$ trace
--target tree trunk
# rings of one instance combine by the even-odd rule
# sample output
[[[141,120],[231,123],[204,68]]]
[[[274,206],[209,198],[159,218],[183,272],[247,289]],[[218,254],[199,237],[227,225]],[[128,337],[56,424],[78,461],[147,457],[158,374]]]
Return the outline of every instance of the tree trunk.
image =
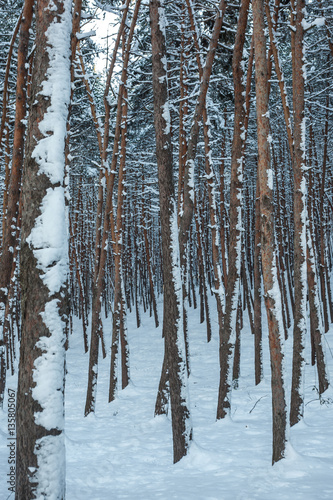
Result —
[[[125,190],[124,188],[125,178],[126,146],[127,140],[127,113],[128,109],[127,98],[127,90],[125,86],[124,91],[124,99],[122,105],[121,147],[119,168],[118,181],[117,212],[116,229],[114,249],[115,275],[115,286],[111,352],[110,380],[109,399],[109,403],[115,399],[117,384],[117,362],[119,346],[119,340],[121,340],[122,383],[122,389],[128,385],[129,381],[128,352],[126,329],[126,312],[125,295],[123,281],[123,244],[124,234],[123,221]]]
[[[305,4],[305,0],[297,0],[296,10],[295,37],[295,45],[292,53],[294,61],[293,68],[294,140],[294,160],[293,164],[294,180],[294,294],[295,300],[293,342],[293,365],[290,416],[290,424],[294,425],[302,418],[304,409],[303,394],[303,374],[305,361],[304,357],[305,341],[307,326],[306,302],[307,298],[306,233],[306,224],[307,216],[306,203],[305,154],[306,127],[305,118],[304,100],[305,58],[303,36],[303,24]]]
[[[317,367],[318,379],[318,386],[319,394],[322,394],[328,388],[329,383],[325,360],[323,344],[323,330],[320,312],[320,307],[318,283],[311,232],[308,228],[307,235],[307,268],[308,286],[309,300],[310,316],[311,336],[313,343],[314,350]]]
[[[285,456],[285,450],[287,439],[287,415],[283,365],[283,330],[281,312],[281,295],[278,284],[277,275],[275,249],[274,211],[273,182],[273,175],[270,160],[268,101],[268,92],[266,46],[264,15],[264,0],[253,0],[253,28],[254,32],[257,115],[258,151],[258,167],[260,198],[261,228],[261,250],[266,312],[268,321],[271,367],[272,404],[273,418],[273,449],[272,460],[273,464]]]
[[[261,281],[261,258],[260,260],[261,253],[260,249],[261,231],[260,193],[259,178],[259,171],[257,177],[256,197],[255,204],[255,216],[254,257],[254,341],[255,349],[254,347],[255,357],[255,382],[257,386],[263,380],[262,339],[262,317],[261,308],[262,304]]]
[[[64,394],[65,362],[65,332],[64,311],[68,310],[63,298],[67,279],[68,266],[67,215],[64,184],[65,166],[65,143],[67,112],[70,98],[70,65],[71,1],[40,1],[37,6],[36,19],[36,48],[32,79],[31,107],[29,117],[26,156],[24,165],[21,258],[22,316],[22,336],[20,352],[17,405],[17,463],[16,500],[35,498],[55,499],[60,500],[65,498]]]
[[[7,295],[10,287],[10,279],[13,262],[13,250],[16,244],[16,229],[18,217],[22,169],[24,153],[25,122],[26,112],[26,97],[27,77],[28,71],[26,66],[28,53],[29,35],[33,12],[33,0],[26,0],[24,6],[20,28],[20,33],[17,60],[16,106],[12,165],[6,207],[6,216],[4,226],[4,231],[2,237],[2,254],[0,260],[0,364],[4,367],[5,359],[5,348],[3,334],[3,325],[7,299]],[[4,382],[0,384],[0,401],[2,401],[5,384]],[[2,374],[5,374],[5,370],[1,367]],[[6,113],[5,107],[2,113]]]
[[[150,13],[152,48],[153,90],[154,98],[154,121],[156,141],[156,153],[158,168],[158,174],[162,244],[164,292],[164,306],[163,327],[165,338],[165,346],[170,389],[171,413],[173,437],[174,463],[178,462],[188,451],[192,437],[192,428],[188,403],[187,374],[185,349],[182,325],[182,286],[180,272],[177,220],[177,215],[172,168],[173,164],[172,151],[170,114],[168,98],[167,75],[164,2],[160,0],[150,0]]]
[[[96,230],[95,265],[92,306],[91,339],[89,361],[88,383],[85,408],[85,416],[94,411],[95,407],[97,384],[99,339],[103,339],[101,316],[101,300],[107,255],[109,227],[114,234],[112,195],[114,186],[121,131],[121,126],[123,93],[127,78],[127,72],[131,45],[137,18],[139,11],[141,0],[137,0],[133,14],[126,47],[126,52],[124,56],[122,72],[118,95],[116,123],[114,142],[111,165],[111,172],[107,175],[106,202],[104,212],[104,227],[102,224],[102,210],[103,194],[102,183],[100,181]],[[105,167],[107,151],[107,146],[109,134],[109,124],[107,120],[105,124],[104,134],[102,167]],[[105,96],[106,110],[110,110]],[[99,229],[103,230],[103,235],[99,234]],[[115,241],[115,235],[112,233],[112,240]]]
[[[230,204],[230,236],[228,256],[228,276],[227,280],[225,314],[223,325],[220,329],[220,377],[217,412],[217,419],[224,418],[230,411],[231,404],[232,360],[236,338],[236,332],[238,299],[240,287],[241,257],[242,197],[244,158],[243,142],[245,138],[244,121],[245,115],[244,76],[242,68],[242,61],[249,4],[249,0],[243,0],[240,9],[236,36],[233,55],[233,72],[235,101],[234,124],[231,165]]]

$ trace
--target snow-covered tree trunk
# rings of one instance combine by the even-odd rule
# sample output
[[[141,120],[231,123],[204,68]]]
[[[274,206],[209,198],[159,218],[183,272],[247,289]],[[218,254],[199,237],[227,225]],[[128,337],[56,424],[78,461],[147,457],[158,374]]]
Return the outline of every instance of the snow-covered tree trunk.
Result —
[[[232,372],[232,361],[236,337],[236,328],[241,266],[241,242],[242,220],[242,190],[243,184],[244,150],[243,143],[245,139],[244,119],[246,109],[245,105],[244,76],[242,61],[249,5],[249,0],[243,0],[240,9],[233,56],[233,72],[235,101],[234,130],[232,146],[230,195],[230,239],[228,257],[228,276],[227,281],[225,315],[223,325],[220,331],[220,378],[217,413],[217,419],[224,418],[230,410],[230,403]]]
[[[293,340],[293,367],[290,414],[290,424],[294,425],[302,418],[304,409],[303,396],[303,381],[305,340],[307,328],[307,314],[306,310],[307,292],[307,272],[306,257],[307,253],[306,232],[306,218],[307,213],[306,204],[307,188],[305,175],[306,161],[305,145],[306,137],[306,125],[304,91],[304,85],[306,73],[303,33],[304,31],[303,24],[305,4],[305,0],[297,0],[294,45],[292,52],[293,60],[293,96],[294,118],[294,159],[293,163],[294,183],[294,276],[295,302]]]
[[[36,13],[36,45],[32,79],[32,90],[23,178],[22,238],[21,258],[22,314],[22,334],[20,354],[17,408],[17,471],[16,500],[35,498],[63,499],[65,495],[64,397],[65,361],[65,328],[64,315],[67,308],[64,298],[68,269],[68,247],[65,172],[65,146],[66,126],[70,96],[70,59],[71,1],[39,0]]]
[[[137,0],[135,6],[128,36],[125,55],[124,53],[121,81],[119,85],[114,140],[111,164],[111,171],[106,174],[107,183],[106,184],[106,201],[104,209],[104,220],[102,225],[103,186],[106,181],[100,176],[96,230],[95,262],[94,271],[94,281],[92,303],[91,339],[89,359],[88,383],[85,408],[85,416],[95,411],[95,405],[97,389],[98,365],[99,339],[102,339],[102,349],[104,342],[101,315],[102,294],[109,240],[109,233],[111,227],[111,232],[115,233],[113,210],[112,200],[118,157],[121,134],[121,125],[122,113],[123,93],[127,80],[127,72],[130,54],[131,44],[133,39],[135,27],[141,3],[141,0]],[[107,153],[108,149],[106,146],[109,138],[109,121],[107,120],[104,125],[104,133],[102,163],[102,169],[106,168]],[[109,111],[109,105],[106,104],[106,116]],[[99,229],[103,230],[101,235],[98,235]],[[115,234],[112,234],[112,240],[115,241]],[[120,27],[123,29],[123,22]],[[109,76],[112,73],[110,68]],[[111,83],[107,81],[107,86]],[[123,20],[125,24],[124,16]]]
[[[273,453],[272,460],[273,464],[285,456],[285,450],[287,439],[287,411],[284,381],[284,364],[283,343],[284,339],[281,310],[281,294],[278,283],[276,262],[274,216],[273,177],[273,172],[271,168],[270,149],[267,66],[265,29],[264,16],[264,0],[253,0],[253,24],[255,51],[255,73],[257,112],[258,158],[258,170],[260,194],[261,232],[261,248],[265,303],[268,323],[271,365],[272,405],[273,419]]]
[[[164,306],[163,329],[165,337],[165,344],[167,367],[169,378],[173,439],[174,462],[178,461],[187,454],[192,436],[192,428],[188,400],[188,381],[182,319],[182,286],[180,268],[177,217],[177,212],[174,189],[170,113],[169,108],[168,93],[164,6],[162,0],[150,0],[150,13],[152,48],[152,61],[154,108],[154,121],[156,141],[156,151],[158,170],[163,266],[164,296]]]
[[[209,85],[215,54],[217,47],[226,7],[226,0],[221,0],[219,3],[205,62],[200,79],[200,88],[196,102],[187,149],[186,163],[184,170],[183,203],[182,211],[179,223],[179,236],[181,267],[182,277],[186,284],[186,275],[188,255],[188,244],[190,237],[190,230],[193,217],[195,200],[194,185],[194,174],[196,151],[199,138],[200,127],[204,112],[206,97]],[[195,23],[193,19],[193,9],[189,0],[185,0],[187,4],[193,32],[195,32]],[[186,307],[184,303],[184,314],[187,314]],[[185,331],[185,339],[187,343],[187,331]],[[217,297],[219,300],[221,293]],[[222,310],[222,303],[220,308]]]
[[[147,229],[149,225],[144,204],[142,210],[142,231],[143,229],[144,242],[146,257],[147,268],[149,281],[151,300],[153,308],[154,317],[155,323],[155,327],[158,328],[159,324],[159,320],[158,315],[156,297],[154,287],[154,278],[152,266],[152,260],[150,244],[148,234],[148,229]],[[142,194],[144,197],[144,181],[142,187]]]
[[[265,5],[270,41],[270,45],[272,53],[274,60],[275,69],[278,80],[282,103],[283,107],[284,119],[285,119],[288,142],[291,158],[293,161],[293,149],[293,134],[291,121],[290,114],[290,110],[287,97],[287,92],[286,85],[283,74],[280,61],[276,37],[276,31],[275,31],[271,15],[269,3],[267,0]],[[275,9],[277,8],[280,2],[276,0],[275,5]]]
[[[114,283],[114,297],[113,320],[112,332],[111,355],[109,398],[109,402],[113,401],[116,397],[117,383],[118,379],[117,374],[118,361],[119,341],[124,348],[121,353],[122,371],[122,388],[125,388],[129,382],[129,356],[126,330],[126,311],[125,294],[123,280],[123,250],[124,246],[123,242],[124,236],[123,222],[125,190],[125,169],[126,157],[127,135],[127,115],[128,109],[126,86],[123,91],[124,95],[122,106],[121,143],[118,179],[117,213],[114,249],[115,279]]]
[[[219,328],[220,332],[223,324],[224,304],[225,292],[222,277],[222,272],[220,264],[220,252],[221,246],[220,237],[220,233],[218,229],[218,223],[215,178],[212,160],[212,155],[210,141],[210,121],[207,106],[206,100],[203,109],[203,126],[205,153],[205,166],[208,192],[209,210],[210,223],[212,247],[212,258],[214,278],[214,292],[216,300]],[[193,9],[193,4],[187,0],[190,20],[196,52],[197,63],[199,71],[199,78],[203,79],[203,62],[200,56],[201,50],[199,41],[197,25]]]
[[[200,126],[202,117],[211,74],[216,50],[223,21],[226,5],[225,0],[221,0],[219,3],[213,29],[200,83],[200,88],[196,103],[188,144],[187,157],[184,173],[184,185],[183,208],[182,215],[180,219],[179,234],[182,273],[185,273],[187,254],[187,248],[194,209],[194,164],[199,136]],[[193,10],[189,8],[189,13]]]
[[[320,304],[318,284],[318,280],[313,244],[313,240],[310,228],[307,226],[307,268],[308,290],[309,299],[310,319],[311,336],[313,340],[318,377],[318,384],[319,394],[322,394],[329,387],[329,382],[325,359],[325,353],[323,343],[323,329]]]

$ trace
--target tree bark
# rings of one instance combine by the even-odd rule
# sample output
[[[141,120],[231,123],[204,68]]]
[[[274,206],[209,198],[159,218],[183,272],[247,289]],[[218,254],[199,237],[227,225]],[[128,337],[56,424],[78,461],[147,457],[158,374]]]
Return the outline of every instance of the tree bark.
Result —
[[[292,53],[294,61],[293,68],[293,96],[294,118],[294,160],[293,164],[294,182],[294,293],[295,303],[293,337],[293,365],[290,416],[290,424],[294,425],[302,418],[304,410],[303,393],[303,376],[305,360],[304,358],[305,340],[307,329],[307,323],[306,302],[307,298],[306,233],[306,226],[307,214],[306,203],[305,154],[306,126],[305,117],[304,94],[305,66],[305,59],[303,35],[303,24],[305,4],[305,0],[297,0],[296,9],[295,36],[295,45]]]
[[[257,113],[258,159],[258,167],[260,198],[261,228],[261,250],[266,312],[268,321],[271,367],[271,373],[273,425],[273,447],[272,460],[273,464],[284,457],[287,438],[287,416],[283,364],[283,330],[281,312],[281,293],[278,285],[276,264],[275,247],[274,212],[273,183],[273,174],[270,162],[268,102],[268,90],[265,29],[264,18],[264,0],[253,0],[253,22],[255,53],[255,62]]]
[[[127,113],[128,109],[127,96],[127,90],[125,86],[124,91],[124,99],[122,104],[121,147],[118,178],[117,214],[116,227],[114,250],[115,276],[115,283],[112,335],[111,352],[110,381],[109,396],[109,403],[115,399],[117,386],[117,362],[119,346],[119,339],[121,342],[122,383],[122,389],[128,385],[129,381],[128,350],[126,328],[126,309],[123,279],[123,243],[124,237],[123,218],[125,191],[124,187],[125,179],[126,148],[127,142]]]
[[[3,334],[3,327],[4,317],[10,284],[10,279],[13,262],[13,250],[16,244],[16,230],[18,217],[22,170],[24,151],[25,124],[26,110],[26,98],[27,76],[28,71],[26,66],[28,53],[29,35],[33,12],[33,0],[26,0],[24,5],[22,17],[20,25],[20,32],[17,59],[16,109],[15,112],[15,122],[12,163],[6,208],[4,231],[2,237],[2,254],[0,260],[0,364],[4,366],[5,360],[5,348]],[[1,392],[0,397],[1,401],[3,397],[3,392],[5,384],[1,383],[0,388]],[[0,367],[2,374],[4,369]],[[4,115],[7,110],[3,109]]]
[[[141,0],[137,0],[132,19],[127,41],[126,52],[124,56],[121,80],[119,87],[114,142],[111,165],[111,172],[107,175],[106,198],[106,202],[104,212],[104,226],[102,226],[102,211],[103,193],[102,182],[100,183],[99,190],[96,229],[95,264],[93,292],[92,306],[91,339],[89,361],[88,383],[85,408],[85,416],[94,411],[95,407],[97,384],[99,339],[102,338],[102,324],[100,316],[101,312],[101,300],[107,255],[109,227],[114,234],[112,195],[114,186],[121,131],[123,92],[127,79],[127,72],[130,54],[130,50],[139,9],[141,4]],[[107,119],[105,123],[104,134],[102,168],[106,159],[108,138],[109,136],[109,123]],[[105,95],[106,113],[110,111],[107,102],[107,91]],[[115,241],[115,235],[112,233],[112,240]],[[103,234],[99,233],[103,228]]]
[[[241,66],[249,6],[249,0],[243,0],[240,9],[233,55],[233,72],[235,103],[231,166],[230,203],[230,236],[228,256],[228,273],[226,293],[226,300],[224,321],[220,333],[220,379],[218,396],[217,419],[223,418],[230,412],[231,404],[232,370],[232,360],[236,339],[236,333],[238,300],[240,285],[241,259],[242,200],[244,157],[243,141],[245,141],[245,133],[244,124],[245,114],[244,75]]]
[[[61,500],[65,498],[64,394],[65,362],[65,330],[64,313],[67,309],[64,298],[68,269],[67,210],[65,200],[65,142],[67,114],[70,97],[70,62],[71,2],[38,0],[36,16],[36,47],[32,78],[32,91],[23,179],[23,194],[21,262],[22,310],[22,335],[20,351],[17,403],[17,455],[16,500],[40,498]]]
[[[164,2],[160,0],[150,0],[150,14],[152,49],[153,86],[154,102],[154,122],[156,141],[156,153],[158,168],[158,175],[160,206],[160,214],[162,241],[164,301],[163,329],[165,337],[165,347],[169,379],[173,438],[174,463],[178,462],[188,451],[192,437],[192,427],[188,402],[187,375],[185,347],[182,325],[182,287],[180,271],[177,220],[177,213],[172,168],[173,164],[171,134],[171,124],[168,97],[166,51]]]

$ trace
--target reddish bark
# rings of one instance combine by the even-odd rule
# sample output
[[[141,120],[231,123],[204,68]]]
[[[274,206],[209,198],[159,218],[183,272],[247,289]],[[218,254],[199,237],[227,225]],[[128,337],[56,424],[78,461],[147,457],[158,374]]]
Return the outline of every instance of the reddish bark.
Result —
[[[22,195],[21,269],[22,309],[22,336],[21,340],[17,398],[17,450],[15,499],[50,498],[54,495],[60,500],[65,499],[65,473],[64,468],[65,456],[63,426],[64,400],[65,358],[64,346],[65,332],[63,319],[67,309],[64,297],[66,289],[63,276],[59,275],[59,289],[47,286],[44,277],[45,270],[38,261],[39,251],[49,247],[48,235],[40,229],[41,245],[33,239],[32,232],[38,218],[43,211],[43,203],[48,193],[56,189],[63,207],[65,203],[63,185],[65,168],[63,155],[65,148],[65,119],[57,130],[59,132],[62,148],[54,159],[63,165],[63,172],[58,172],[59,181],[54,182],[51,175],[44,173],[35,154],[35,147],[42,141],[52,136],[52,131],[44,135],[39,126],[46,114],[54,96],[43,94],[44,83],[55,77],[55,70],[50,59],[50,47],[56,51],[56,57],[63,62],[62,73],[69,68],[68,52],[70,44],[70,33],[69,10],[65,10],[64,2],[56,0],[39,0],[36,13],[36,47],[31,89],[31,105],[29,112]],[[45,473],[45,462],[39,458],[47,455],[49,460],[59,466],[50,491],[39,480]],[[50,396],[42,403],[38,394],[40,378],[47,367],[41,368],[41,364],[51,362],[53,368],[43,382],[43,394]],[[59,262],[62,266],[65,275],[67,270],[66,253],[67,248],[63,248],[63,262],[57,256],[49,267],[57,277]],[[51,27],[53,36],[61,30],[64,41],[61,49],[52,46]],[[70,94],[68,74],[68,86],[64,87],[64,105],[68,105]],[[47,306],[56,305],[56,309],[53,313],[47,312]],[[50,421],[47,416],[54,413],[58,416]],[[59,127],[59,118],[54,126]],[[60,230],[51,226],[51,230]],[[54,332],[54,324],[58,330]],[[65,238],[64,230],[61,237]],[[69,1],[66,8],[70,8]]]
[[[119,339],[121,344],[122,387],[123,389],[129,384],[129,358],[126,327],[126,309],[124,293],[123,276],[123,244],[124,234],[123,221],[125,191],[124,187],[127,138],[127,114],[128,110],[127,91],[126,86],[123,90],[124,95],[122,106],[121,135],[120,157],[119,166],[118,181],[117,212],[114,251],[115,272],[114,285],[114,301],[112,330],[111,353],[110,379],[109,398],[109,403],[115,399],[117,386],[117,362],[119,345]]]
[[[16,242],[16,228],[18,213],[24,150],[25,122],[26,112],[27,61],[29,38],[29,34],[32,18],[34,0],[26,0],[23,10],[22,18],[20,26],[20,34],[17,59],[17,75],[16,98],[15,124],[13,146],[12,166],[11,170],[6,213],[6,220],[2,242],[2,253],[0,261],[0,327],[1,329],[3,318],[1,312],[5,308],[6,300],[6,290],[8,290],[12,266],[13,256],[12,250],[15,246]]]
[[[12,272],[14,248],[17,244],[16,236],[17,238],[16,230],[18,221],[19,203],[24,152],[25,123],[26,111],[27,59],[30,29],[32,18],[34,0],[26,0],[23,9],[22,17],[17,25],[17,29],[20,24],[20,34],[17,58],[17,73],[16,96],[15,123],[13,145],[12,166],[10,174],[10,178],[7,199],[3,199],[6,204],[6,217],[3,223],[2,248],[2,252],[0,260],[0,364],[4,367],[5,347],[5,341],[2,330],[4,322],[4,317],[10,286],[11,270]],[[5,373],[2,367],[1,369],[0,401],[2,401],[5,384]],[[6,111],[6,101],[3,104],[3,117],[5,125]],[[14,32],[13,41],[17,34]]]
[[[284,457],[287,438],[287,422],[286,401],[284,383],[282,341],[282,320],[280,310],[280,292],[277,281],[275,261],[274,201],[271,181],[268,176],[271,172],[269,143],[268,90],[265,29],[264,16],[264,5],[263,0],[253,0],[253,23],[255,50],[257,121],[258,149],[258,170],[260,193],[261,232],[261,250],[266,312],[268,324],[272,379],[271,377],[272,397],[273,437],[273,449],[272,460],[273,464]]]
[[[244,121],[245,116],[244,76],[241,66],[249,6],[249,0],[243,0],[240,8],[233,55],[233,70],[235,105],[234,118],[234,127],[232,147],[230,195],[230,236],[228,254],[228,271],[225,312],[223,324],[220,329],[220,379],[217,412],[217,419],[224,418],[230,410],[231,404],[231,366],[236,338],[236,334],[238,299],[240,284],[241,260],[241,220],[244,159],[244,149],[243,144],[245,137]]]
[[[165,350],[167,367],[169,378],[173,440],[174,462],[178,462],[188,451],[192,437],[192,429],[187,398],[187,376],[185,350],[181,348],[183,343],[181,337],[183,333],[180,327],[182,318],[180,273],[179,263],[175,262],[175,254],[178,250],[178,246],[176,226],[177,217],[172,170],[173,161],[170,123],[167,119],[169,110],[166,66],[165,62],[166,56],[165,34],[161,29],[164,23],[160,16],[164,14],[163,3],[158,0],[150,0],[150,13],[152,48],[153,89],[154,99],[154,124],[156,140],[156,153],[158,168],[158,173],[163,264],[164,300],[164,306],[163,329],[165,337]]]

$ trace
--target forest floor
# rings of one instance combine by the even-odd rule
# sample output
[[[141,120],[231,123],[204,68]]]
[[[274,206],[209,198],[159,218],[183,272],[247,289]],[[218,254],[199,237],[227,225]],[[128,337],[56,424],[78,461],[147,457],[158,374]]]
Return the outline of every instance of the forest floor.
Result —
[[[170,417],[161,416],[154,419],[154,407],[163,357],[163,341],[161,337],[161,327],[155,330],[153,320],[148,314],[142,315],[142,326],[137,330],[134,314],[128,314],[131,384],[124,390],[119,392],[116,400],[108,405],[109,354],[104,360],[100,358],[96,414],[83,418],[87,378],[88,355],[84,355],[81,324],[76,318],[67,356],[66,407],[67,500],[116,500],[120,499],[141,500],[253,500],[317,500],[333,498],[333,389],[329,389],[320,400],[316,389],[317,383],[316,370],[307,362],[305,372],[305,416],[303,421],[291,429],[287,457],[272,467],[271,462],[272,449],[270,375],[267,330],[264,323],[264,380],[257,388],[254,383],[254,344],[246,316],[241,337],[241,375],[238,389],[233,391],[231,418],[216,422],[216,408],[219,376],[217,323],[213,320],[213,340],[208,344],[205,337],[205,324],[199,325],[199,309],[189,311],[190,329],[191,374],[189,383],[194,439],[189,454],[176,465],[172,464],[172,441]],[[15,498],[9,495],[6,475],[9,471],[7,440],[7,395],[3,409],[0,413],[0,499]],[[333,375],[333,328],[325,337],[327,361]],[[286,343],[286,367],[289,396],[290,392],[292,343],[290,337]],[[110,346],[111,318],[104,321],[107,346]],[[15,389],[16,377],[9,377],[8,387]],[[210,309],[215,310],[213,300]]]

